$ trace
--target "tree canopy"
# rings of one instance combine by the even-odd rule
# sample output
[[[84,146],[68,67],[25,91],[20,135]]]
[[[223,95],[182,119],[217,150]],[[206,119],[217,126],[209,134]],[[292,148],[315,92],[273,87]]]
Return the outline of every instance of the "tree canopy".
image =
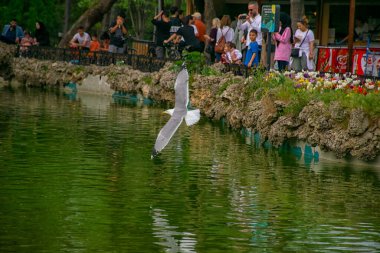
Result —
[[[46,26],[50,34],[53,45],[57,45],[60,39],[59,34],[63,35],[65,6],[67,0],[11,0],[0,0],[0,24],[1,28],[15,18],[20,26],[34,33],[36,21],[42,21]],[[153,35],[153,27],[149,19],[154,17],[158,4],[158,0],[115,0],[112,9],[107,13],[102,13],[102,16],[97,18],[96,22],[89,27],[90,32],[99,33],[106,29],[107,23],[101,22],[103,15],[111,14],[111,21],[119,11],[123,11],[126,15],[127,25],[130,35],[142,39],[152,39]],[[72,27],[85,12],[89,10],[103,0],[70,0],[70,14],[68,28]],[[177,0],[166,0],[165,3],[168,6],[182,2]]]

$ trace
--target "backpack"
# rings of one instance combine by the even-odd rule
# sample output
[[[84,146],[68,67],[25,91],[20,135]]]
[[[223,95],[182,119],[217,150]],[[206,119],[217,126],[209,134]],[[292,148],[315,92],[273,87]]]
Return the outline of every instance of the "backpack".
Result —
[[[218,53],[224,53],[224,49],[226,41],[225,38],[225,34],[222,33],[222,35],[217,42],[215,46],[215,52]],[[227,34],[229,30],[229,28],[226,33]]]

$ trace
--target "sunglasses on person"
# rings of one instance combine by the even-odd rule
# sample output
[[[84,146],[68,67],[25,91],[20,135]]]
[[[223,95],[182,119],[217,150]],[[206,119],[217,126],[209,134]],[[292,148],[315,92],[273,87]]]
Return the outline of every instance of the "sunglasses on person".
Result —
[[[249,12],[253,12],[255,10],[253,9],[248,9]]]

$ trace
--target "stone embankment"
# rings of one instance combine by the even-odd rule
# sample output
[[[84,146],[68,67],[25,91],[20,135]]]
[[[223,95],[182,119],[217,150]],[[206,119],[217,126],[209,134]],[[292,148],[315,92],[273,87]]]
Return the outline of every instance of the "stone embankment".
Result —
[[[283,101],[275,100],[273,94],[269,93],[265,96],[260,95],[260,90],[256,91],[253,96],[245,96],[246,79],[228,74],[224,74],[217,76],[206,76],[196,75],[191,78],[190,90],[191,104],[200,109],[205,116],[217,120],[224,118],[232,128],[238,129],[244,127],[260,133],[262,142],[268,140],[275,146],[279,146],[286,141],[293,140],[306,142],[313,146],[319,146],[321,150],[333,152],[337,158],[356,158],[363,161],[373,161],[377,159],[380,152],[380,119],[370,119],[365,113],[360,110],[347,111],[337,103],[326,105],[319,101],[312,101],[296,116],[283,116],[283,111],[286,105]],[[0,84],[35,86],[61,87],[70,82],[80,83],[89,76],[107,77],[107,82],[113,90],[140,94],[153,100],[174,102],[174,82],[177,74],[170,70],[170,64],[166,65],[161,71],[152,73],[143,73],[125,66],[110,66],[106,67],[73,65],[65,62],[40,61],[35,59],[13,58],[12,49],[0,43],[0,53],[1,75]]]

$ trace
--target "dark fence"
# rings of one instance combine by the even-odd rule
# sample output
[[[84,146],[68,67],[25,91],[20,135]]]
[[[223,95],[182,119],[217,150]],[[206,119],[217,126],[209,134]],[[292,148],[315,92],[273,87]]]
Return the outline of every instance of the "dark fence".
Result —
[[[33,46],[17,50],[17,56],[28,58],[33,58],[42,60],[61,61],[69,62],[73,64],[84,65],[88,65],[92,64],[100,66],[107,66],[112,64],[117,65],[128,65],[135,69],[145,72],[150,72],[159,71],[169,59],[161,60],[163,59],[157,59],[152,52],[152,49],[155,45],[148,41],[139,41],[135,40],[130,44],[134,47],[129,47],[124,54],[111,53],[104,51],[98,51],[92,52],[70,48],[63,48],[45,47]],[[243,65],[231,64],[225,64],[222,72],[231,72],[237,75],[248,77],[253,70]]]
[[[231,72],[235,75],[243,76],[247,78],[247,77],[255,71],[255,68],[249,68],[246,66],[242,64],[224,64],[223,72]]]
[[[33,58],[42,60],[61,61],[69,62],[73,64],[86,65],[94,64],[100,66],[107,66],[112,64],[119,65],[125,64],[144,72],[151,72],[158,71],[165,65],[166,61],[157,59],[154,57],[147,55],[138,55],[135,50],[127,50],[128,53],[122,54],[112,53],[100,51],[92,52],[69,48],[61,48],[45,47],[31,46],[26,49],[17,51],[17,55],[26,58]]]

